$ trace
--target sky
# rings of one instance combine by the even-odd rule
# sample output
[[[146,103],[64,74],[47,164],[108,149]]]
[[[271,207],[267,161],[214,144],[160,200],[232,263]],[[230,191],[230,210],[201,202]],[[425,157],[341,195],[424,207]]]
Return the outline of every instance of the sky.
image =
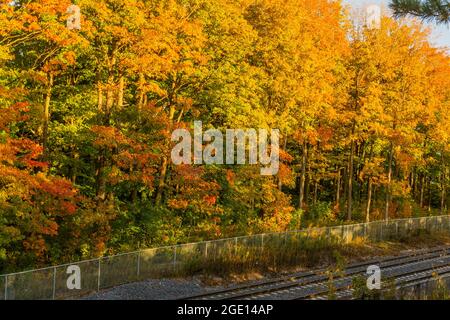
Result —
[[[443,25],[437,26],[434,24],[429,24],[433,30],[430,40],[433,45],[440,47],[446,47],[450,52],[450,25]],[[374,4],[384,5],[387,9],[388,3],[389,5],[389,0],[343,0],[343,3],[351,5],[352,7],[356,9],[360,8],[364,8],[369,5]]]

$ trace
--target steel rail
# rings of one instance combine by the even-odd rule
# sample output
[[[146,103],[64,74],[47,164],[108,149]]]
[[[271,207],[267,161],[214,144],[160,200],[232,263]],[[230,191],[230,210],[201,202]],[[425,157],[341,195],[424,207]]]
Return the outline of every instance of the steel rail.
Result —
[[[193,296],[185,297],[179,300],[209,300],[238,299],[248,298],[253,296],[273,293],[282,291],[296,287],[304,287],[308,285],[320,284],[328,280],[328,276],[324,275],[328,268],[322,268],[317,270],[298,273],[296,274],[266,281],[259,282],[216,291]],[[380,257],[359,263],[353,264],[346,268],[345,273],[345,277],[347,277],[365,272],[367,267],[374,264],[380,265],[380,267],[391,268],[411,263],[435,259],[441,257],[443,254],[448,255],[450,251],[449,245],[436,248],[422,250],[393,257],[385,258]]]

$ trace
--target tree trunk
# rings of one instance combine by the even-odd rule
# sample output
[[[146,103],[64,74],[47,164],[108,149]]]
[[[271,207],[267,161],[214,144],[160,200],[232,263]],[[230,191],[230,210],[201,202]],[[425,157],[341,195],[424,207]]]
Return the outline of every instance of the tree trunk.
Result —
[[[348,181],[348,164],[347,166],[343,168],[343,172],[341,186],[342,191],[341,195],[341,199],[342,197],[343,199],[346,204],[347,199]]]
[[[366,222],[369,223],[370,221],[370,215],[372,196],[372,178],[369,177],[368,182],[368,192],[366,210]]]
[[[445,206],[446,188],[446,168],[445,166],[443,152],[441,154],[441,161],[442,165],[441,174],[441,205],[441,215],[444,215],[445,210]]]
[[[44,102],[43,119],[43,130],[42,143],[44,151],[44,156],[46,156],[48,147],[48,130],[50,118],[50,107],[52,92],[53,87],[54,77],[52,73],[48,73],[48,82],[45,94]]]
[[[117,103],[117,107],[120,111],[123,107],[124,103],[124,96],[125,80],[123,75],[121,75],[119,79],[118,92]]]
[[[98,73],[97,78],[97,100],[98,110],[99,114],[102,114],[104,110],[103,109],[103,85],[100,79],[100,75]]]
[[[71,173],[70,178],[71,176],[71,182],[74,184],[76,184],[77,176],[78,175],[76,162],[78,161],[79,157],[79,153],[75,151],[72,151],[73,157],[75,164],[71,166]]]
[[[307,147],[307,143],[306,140],[303,144],[303,151],[302,158],[301,171],[299,185],[299,209],[301,209],[305,206],[303,206],[304,202],[305,186],[306,175],[307,155],[308,151]]]
[[[104,175],[105,157],[102,149],[101,153],[97,159],[96,180],[96,193],[97,197],[101,200],[105,200],[106,198],[106,181]]]
[[[312,178],[311,177],[311,172],[310,165],[308,162],[306,169],[305,187],[304,198],[304,203],[306,207],[308,204],[310,192],[310,186]]]
[[[105,191],[105,180],[103,176],[103,171],[104,159],[103,152],[101,149],[100,152],[101,154],[97,157],[96,162],[96,170],[95,174],[96,178],[96,194],[99,199],[105,200],[106,196]],[[103,85],[100,79],[100,75],[97,73],[97,102],[98,112],[103,121],[104,112],[103,91]]]
[[[114,100],[115,76],[114,72],[116,65],[116,61],[115,52],[113,52],[111,57],[110,60],[108,68],[109,68],[108,73],[107,87],[106,100],[105,121],[105,125],[109,125],[110,123],[110,119],[112,111],[114,104]]]
[[[108,81],[108,85],[106,97],[106,101],[105,120],[105,125],[109,125],[110,123],[111,114],[114,103],[114,92],[112,86],[113,88],[113,80],[111,77]]]
[[[137,201],[137,189],[135,186],[131,192],[131,202],[135,205]],[[130,173],[132,174],[133,172],[138,171],[138,169],[135,162],[134,162],[130,169]]]
[[[422,174],[421,176],[420,197],[420,207],[423,208],[424,206],[424,199],[425,183],[425,174]]]
[[[354,160],[355,144],[353,140],[351,142],[351,147],[349,159],[348,172],[348,186],[347,193],[348,191],[347,198],[347,220],[350,221],[352,220],[352,216],[353,188]]]
[[[391,190],[392,172],[393,152],[393,145],[391,142],[389,152],[388,158],[389,156],[388,163],[388,181],[386,193],[385,213],[385,220],[388,221],[389,219],[389,209],[391,198]]]
[[[432,202],[432,180],[431,176],[428,180],[428,211],[431,212]]]
[[[279,191],[282,191],[283,183],[282,184],[282,179],[280,177],[280,172],[281,174],[280,170],[278,173],[278,187]],[[287,146],[287,135],[285,135],[285,137],[283,145],[283,150],[286,150]],[[180,114],[177,121],[179,123],[181,119],[182,113],[183,115],[184,110],[181,110]]]
[[[372,188],[373,189],[372,192],[372,201],[373,203],[377,203],[377,199],[378,201],[377,197],[378,193],[377,192],[378,190],[376,189],[378,189],[377,185],[373,185]]]
[[[444,173],[442,173],[441,192],[441,215],[444,215],[445,209],[445,197],[446,193],[445,184],[445,177]]]
[[[339,167],[337,175],[337,179],[336,196],[336,205],[338,206],[340,203],[341,181],[341,170]]]
[[[357,154],[361,154],[359,156],[360,161],[358,161],[357,170],[355,177],[359,177],[361,172],[363,169],[366,162],[367,155],[366,148],[366,141],[363,141],[362,143],[357,146],[359,150]],[[362,202],[364,191],[364,183],[362,183],[362,186],[359,182],[359,179],[356,179],[356,186],[358,193],[358,202]]]
[[[313,201],[314,205],[317,204],[318,192],[318,186],[319,184],[317,180],[314,180],[314,194]]]
[[[140,114],[144,105],[144,101],[145,91],[144,87],[145,83],[145,78],[143,74],[141,72],[139,75],[139,81],[138,85],[139,91],[138,112]]]
[[[157,205],[161,204],[162,200],[163,193],[164,191],[167,174],[168,169],[169,159],[167,155],[163,155],[161,166],[159,179],[156,196],[155,201],[156,205]],[[170,107],[169,115],[169,119],[170,127],[172,127],[173,121],[175,114],[175,108],[172,104]],[[168,148],[169,144],[169,141],[166,141],[166,145]]]
[[[165,186],[165,182],[167,174],[168,160],[168,159],[165,155],[162,160],[162,164],[161,165],[159,181],[157,190],[156,201],[155,199],[156,205],[157,205],[161,204],[163,192],[163,190]]]

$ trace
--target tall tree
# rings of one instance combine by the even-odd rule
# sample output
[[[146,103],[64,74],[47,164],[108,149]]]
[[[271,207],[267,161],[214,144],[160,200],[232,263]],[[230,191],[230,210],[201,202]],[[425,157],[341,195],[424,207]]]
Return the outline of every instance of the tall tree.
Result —
[[[394,11],[394,15],[398,17],[402,17],[408,15],[415,16],[425,20],[430,20],[446,24],[450,22],[450,2],[447,0],[392,0],[390,4],[390,8]]]

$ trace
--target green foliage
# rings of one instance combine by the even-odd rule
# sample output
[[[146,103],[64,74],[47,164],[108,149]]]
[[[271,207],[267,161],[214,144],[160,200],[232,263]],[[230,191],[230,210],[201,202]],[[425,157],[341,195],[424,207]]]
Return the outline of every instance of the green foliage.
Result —
[[[449,56],[431,45],[421,25],[415,22],[407,24],[383,17],[381,29],[371,30],[352,26],[339,1],[262,0],[257,2],[214,0],[168,0],[148,1],[78,0],[82,15],[82,30],[69,30],[65,23],[68,0],[1,1],[0,11],[0,269],[19,269],[155,246],[266,232],[281,232],[311,225],[318,226],[353,221],[445,213],[448,207],[449,165]],[[195,120],[202,120],[205,129],[216,128],[222,132],[229,128],[280,129],[280,167],[276,176],[261,176],[258,165],[174,165],[170,160],[172,147],[171,132],[180,128],[191,130]],[[270,258],[291,261],[287,253]],[[301,241],[305,247],[316,245]]]
[[[305,216],[306,221],[312,222],[321,225],[326,225],[335,222],[335,217],[331,208],[331,203],[327,202],[316,202],[318,203],[312,205],[309,209],[307,214]],[[306,225],[309,222],[305,222]]]
[[[421,18],[425,20],[434,20],[439,23],[443,23],[445,24],[450,22],[450,6],[447,1],[443,0],[392,0],[390,6],[393,10],[395,15],[399,17],[402,17],[408,14],[414,16]]]

